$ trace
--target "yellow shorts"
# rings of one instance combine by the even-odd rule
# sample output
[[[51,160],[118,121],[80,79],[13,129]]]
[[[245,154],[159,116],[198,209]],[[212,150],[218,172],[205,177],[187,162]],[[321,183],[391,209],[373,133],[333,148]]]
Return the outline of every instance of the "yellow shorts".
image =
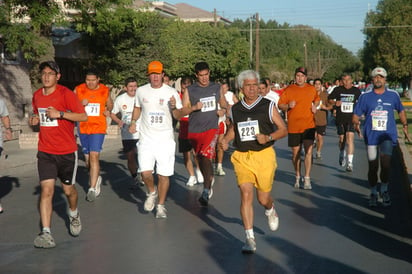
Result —
[[[237,179],[238,185],[245,183],[252,183],[254,187],[263,192],[270,192],[272,188],[275,173],[277,166],[276,153],[273,147],[269,147],[260,151],[252,151],[244,152],[236,151],[232,154],[231,159]]]

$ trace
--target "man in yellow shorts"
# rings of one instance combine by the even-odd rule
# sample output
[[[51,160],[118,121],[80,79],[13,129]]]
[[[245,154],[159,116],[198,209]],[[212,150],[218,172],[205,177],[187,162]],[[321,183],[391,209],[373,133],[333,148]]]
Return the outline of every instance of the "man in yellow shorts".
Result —
[[[287,128],[274,102],[262,97],[258,92],[259,74],[252,70],[247,70],[240,73],[238,77],[238,84],[245,97],[239,102],[232,106],[231,111],[231,115],[232,125],[223,139],[220,144],[224,150],[228,150],[228,143],[234,139],[233,143],[235,150],[231,157],[238,184],[241,194],[241,204],[240,211],[246,235],[246,240],[245,244],[242,248],[242,253],[254,253],[256,250],[256,244],[253,229],[253,192],[255,187],[258,201],[266,209],[265,214],[268,218],[269,228],[273,231],[277,230],[279,223],[279,219],[275,209],[273,199],[270,193],[272,188],[275,172],[277,167],[276,154],[273,146],[275,141],[284,137],[287,135]]]

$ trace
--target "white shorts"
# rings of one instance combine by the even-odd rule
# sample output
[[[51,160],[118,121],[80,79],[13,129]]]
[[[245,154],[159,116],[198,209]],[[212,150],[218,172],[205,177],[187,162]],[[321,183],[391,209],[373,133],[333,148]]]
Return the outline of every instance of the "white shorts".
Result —
[[[156,174],[163,176],[170,176],[174,174],[175,154],[176,145],[174,140],[166,140],[159,143],[148,142],[144,142],[140,141],[137,146],[138,152],[139,172],[152,170],[150,171],[154,171],[156,167]]]

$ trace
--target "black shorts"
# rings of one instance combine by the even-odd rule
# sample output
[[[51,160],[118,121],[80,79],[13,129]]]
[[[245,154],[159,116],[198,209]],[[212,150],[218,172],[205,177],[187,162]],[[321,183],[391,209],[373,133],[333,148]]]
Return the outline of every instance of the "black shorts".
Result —
[[[316,133],[319,135],[325,136],[326,134],[326,127],[327,129],[326,125],[324,126],[316,126]]]
[[[294,147],[298,146],[302,144],[304,140],[309,140],[313,142],[315,138],[315,134],[316,130],[315,128],[309,128],[311,129],[307,129],[302,133],[289,133],[288,136],[288,146],[290,147]]]
[[[189,139],[183,139],[179,138],[178,141],[179,152],[181,153],[190,151],[193,148],[191,143]]]
[[[347,132],[355,132],[354,126],[353,123],[349,122],[351,123],[344,123],[338,124],[336,125],[337,129],[337,134],[340,135],[346,135]]]
[[[40,181],[59,178],[63,184],[70,185],[75,184],[78,162],[77,151],[73,153],[61,155],[51,154],[40,151],[37,154],[37,164],[39,177]]]
[[[124,153],[127,153],[133,150],[136,150],[137,148],[137,144],[138,140],[133,139],[129,139],[127,140],[122,140],[123,150]]]

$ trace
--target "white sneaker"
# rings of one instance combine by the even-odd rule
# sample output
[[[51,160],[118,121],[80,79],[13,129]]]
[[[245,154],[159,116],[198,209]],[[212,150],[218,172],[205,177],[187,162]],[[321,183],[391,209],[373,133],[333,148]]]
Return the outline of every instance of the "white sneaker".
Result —
[[[204,183],[204,178],[200,169],[195,169],[195,171],[197,178],[197,182],[200,184]]]
[[[100,176],[99,175],[96,183],[95,190],[96,197],[100,195],[101,189],[102,177]]]
[[[89,188],[86,198],[87,201],[92,202],[96,199],[96,192],[94,188]]]
[[[279,218],[276,211],[274,207],[272,207],[272,212],[270,213],[267,212],[269,211],[265,211],[265,214],[268,218],[268,224],[271,231],[276,231],[278,229],[279,225]]]
[[[294,185],[294,188],[299,189],[300,187],[300,177],[298,179],[297,177]]]
[[[193,186],[198,183],[197,182],[196,176],[190,176],[186,184],[186,186],[192,187]]]
[[[158,195],[157,190],[155,190],[155,191],[151,193],[147,193],[146,195],[147,197],[144,203],[144,210],[150,212],[154,209]]]
[[[213,177],[209,191],[208,196],[209,200],[213,195],[213,187],[215,180]]]
[[[256,243],[254,238],[247,238],[243,247],[242,248],[242,253],[251,254],[252,254],[256,252]]]
[[[305,177],[304,180],[304,189],[307,190],[311,190],[312,188],[311,184],[310,177]]]
[[[223,168],[220,167],[216,169],[215,174],[219,176],[225,176],[225,172],[224,172]]]
[[[167,210],[164,205],[158,204],[156,208],[156,218],[161,219],[167,218]]]
[[[141,173],[138,173],[136,177],[134,178],[135,182],[136,187],[137,185],[144,186],[144,183],[142,178]]]

